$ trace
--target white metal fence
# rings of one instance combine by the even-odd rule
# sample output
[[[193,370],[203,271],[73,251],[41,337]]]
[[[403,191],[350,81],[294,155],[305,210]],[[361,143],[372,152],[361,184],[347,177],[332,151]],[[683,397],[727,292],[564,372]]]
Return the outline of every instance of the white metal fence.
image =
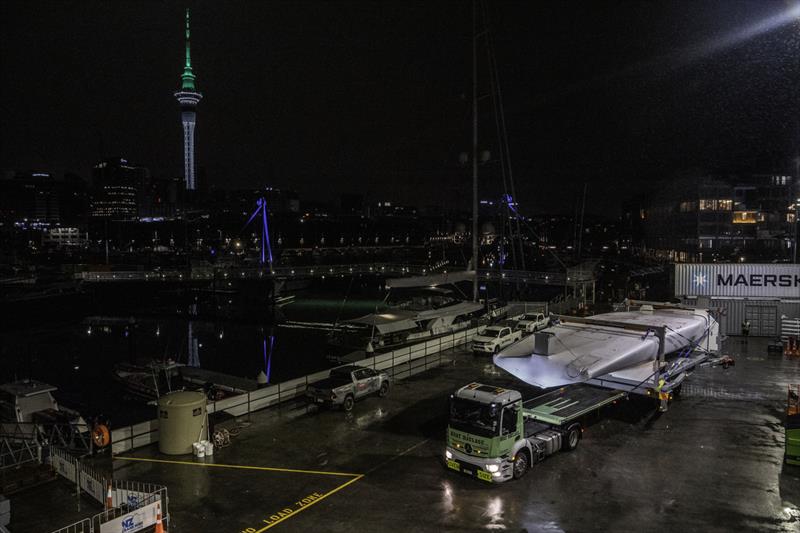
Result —
[[[782,342],[787,342],[790,336],[800,339],[800,318],[790,318],[783,316],[785,317],[781,317],[781,338]]]
[[[165,486],[142,482],[111,479],[101,472],[83,463],[80,459],[59,448],[51,448],[47,459],[58,474],[75,484],[77,489],[89,495],[101,505],[106,506],[109,491],[111,495],[111,506],[93,516],[56,530],[52,533],[115,533],[123,531],[137,531],[155,524],[157,507],[161,510],[163,523],[167,524],[169,519],[167,490]]]
[[[352,363],[388,373],[393,380],[404,379],[427,370],[441,365],[444,352],[470,341],[480,328],[474,327],[365,359]],[[207,406],[208,413],[223,412],[233,416],[239,416],[303,396],[309,384],[327,378],[331,370],[325,370],[243,394],[211,402]],[[112,430],[112,453],[116,454],[158,442],[158,420],[154,419],[135,425]]]

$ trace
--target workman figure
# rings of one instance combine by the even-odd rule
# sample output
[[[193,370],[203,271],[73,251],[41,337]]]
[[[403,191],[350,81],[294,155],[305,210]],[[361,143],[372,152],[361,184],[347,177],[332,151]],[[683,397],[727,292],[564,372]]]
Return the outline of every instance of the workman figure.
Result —
[[[665,378],[659,378],[658,384],[655,389],[658,394],[659,404],[659,410],[662,412],[666,412],[668,409],[668,402],[670,397],[670,393],[662,390],[666,383]]]
[[[742,323],[741,327],[741,331],[742,335],[745,339],[749,336],[750,328],[750,321],[746,318]]]

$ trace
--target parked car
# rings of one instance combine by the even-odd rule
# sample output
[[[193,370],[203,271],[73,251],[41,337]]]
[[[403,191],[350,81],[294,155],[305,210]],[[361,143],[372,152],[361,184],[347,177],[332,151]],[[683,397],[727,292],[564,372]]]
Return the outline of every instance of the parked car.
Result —
[[[505,326],[489,326],[474,336],[472,340],[472,345],[473,353],[497,353],[503,348],[514,343],[522,338],[522,331]]]
[[[347,412],[351,411],[356,400],[372,394],[382,397],[389,393],[390,385],[390,380],[387,374],[368,368],[351,365],[332,369],[328,378],[309,384],[305,395],[315,403],[332,406],[340,406]]]
[[[549,318],[540,312],[535,313],[527,313],[518,319],[516,327],[519,330],[525,333],[533,333],[542,329],[543,329],[549,325]]]

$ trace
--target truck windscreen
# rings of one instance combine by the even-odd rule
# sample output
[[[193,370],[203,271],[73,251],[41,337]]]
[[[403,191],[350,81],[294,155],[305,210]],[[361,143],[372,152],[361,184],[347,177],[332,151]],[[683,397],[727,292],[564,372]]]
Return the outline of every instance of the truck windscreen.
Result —
[[[492,437],[498,435],[499,417],[499,409],[495,406],[461,398],[452,398],[450,405],[450,417],[449,426],[457,430],[486,437]]]

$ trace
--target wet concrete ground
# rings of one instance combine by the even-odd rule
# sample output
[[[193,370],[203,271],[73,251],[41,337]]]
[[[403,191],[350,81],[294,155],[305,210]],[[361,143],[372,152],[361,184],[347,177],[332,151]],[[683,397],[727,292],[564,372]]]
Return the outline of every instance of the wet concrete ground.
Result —
[[[442,462],[448,394],[472,380],[523,388],[517,381],[496,371],[487,358],[476,358],[466,352],[455,352],[451,364],[396,384],[388,397],[363,400],[350,414],[291,406],[255,414],[230,446],[205,459],[161,455],[155,446],[113,460],[114,476],[168,485],[172,533],[208,531],[259,532],[269,529],[288,531],[570,531],[721,531],[800,532],[800,468],[784,465],[782,420],[787,383],[800,381],[800,359],[766,354],[766,340],[750,339],[746,345],[735,338],[726,342],[723,351],[737,357],[734,369],[708,368],[696,371],[668,412],[658,417],[651,402],[638,397],[611,409],[589,426],[577,451],[556,454],[535,467],[521,480],[493,486],[444,469]],[[24,526],[16,531],[39,531]]]

